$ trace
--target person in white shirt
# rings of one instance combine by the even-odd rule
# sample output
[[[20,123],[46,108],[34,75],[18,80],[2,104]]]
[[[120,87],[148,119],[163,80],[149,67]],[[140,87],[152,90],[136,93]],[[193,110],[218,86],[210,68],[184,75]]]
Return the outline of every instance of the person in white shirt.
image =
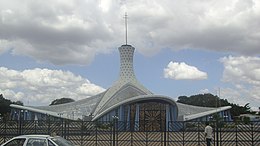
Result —
[[[210,146],[211,142],[213,138],[213,130],[211,126],[210,127],[209,122],[206,122],[205,132],[204,130],[206,140],[207,146]]]

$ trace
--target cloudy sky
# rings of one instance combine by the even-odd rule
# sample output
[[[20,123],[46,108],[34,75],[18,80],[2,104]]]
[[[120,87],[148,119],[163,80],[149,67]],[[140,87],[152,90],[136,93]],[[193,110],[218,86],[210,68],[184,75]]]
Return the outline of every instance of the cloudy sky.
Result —
[[[91,96],[101,92],[110,87],[119,75],[119,54],[117,48],[125,43],[124,13],[128,12],[128,43],[136,48],[134,60],[135,73],[140,82],[155,94],[167,95],[175,99],[179,96],[184,95],[188,96],[201,93],[211,93],[232,102],[243,105],[249,102],[254,109],[260,107],[260,0],[201,0],[197,1],[185,0],[136,0],[132,1],[122,0],[25,0],[0,0],[0,92],[4,97],[15,101],[20,100],[26,105],[47,105],[55,99],[65,97],[77,100]]]

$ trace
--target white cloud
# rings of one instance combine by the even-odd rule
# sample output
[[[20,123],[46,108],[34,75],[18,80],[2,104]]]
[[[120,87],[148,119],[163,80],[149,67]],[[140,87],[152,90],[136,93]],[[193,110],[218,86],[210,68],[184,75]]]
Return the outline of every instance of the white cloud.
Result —
[[[140,50],[146,53],[149,51],[153,52],[161,48],[171,48],[175,49],[190,48],[200,48],[218,51],[236,52],[250,54],[259,53],[259,28],[260,22],[255,19],[260,17],[259,12],[260,3],[256,0],[249,1],[237,0],[232,0],[228,1],[222,0],[216,2],[212,0],[206,1],[191,1],[187,0],[161,1],[149,1],[131,1],[132,6],[129,13],[133,13],[134,24],[133,28],[135,31],[136,42],[142,43],[146,43],[147,50]],[[138,6],[134,4],[139,3]]]
[[[64,97],[69,98],[76,100],[82,99],[90,96],[95,95],[105,90],[101,87],[96,85],[85,79],[80,76],[77,76],[70,72],[66,71],[35,68],[35,69],[21,71],[11,70],[4,67],[0,67],[0,91],[4,96],[4,97],[12,100],[13,101],[21,100],[26,104],[30,103],[32,105],[46,105],[55,99]]]
[[[43,1],[19,0],[0,1],[0,53],[12,50],[12,54],[28,56],[40,61],[48,61],[57,64],[89,64],[98,53],[106,53],[111,51],[124,42],[124,23],[123,16],[126,10],[129,15],[129,38],[128,42],[136,47],[141,54],[151,55],[155,54],[164,48],[179,49],[188,48],[205,49],[218,51],[233,52],[252,55],[260,53],[260,26],[260,2],[257,0],[217,0],[198,1],[182,0],[165,0],[161,1],[153,0],[118,1],[96,0],[81,1],[59,0],[55,1],[47,0]]]
[[[176,62],[172,62],[172,61],[168,64],[167,68],[164,69],[164,77],[167,78],[178,80],[183,80],[187,79],[192,80],[198,80],[207,79],[207,73],[203,72],[199,70],[195,67],[194,66],[190,66],[183,62],[180,63]]]
[[[9,1],[1,1],[0,4],[0,53],[11,49],[14,54],[28,56],[41,61],[49,61],[55,64],[89,64],[97,53],[104,52],[102,53],[108,52],[111,48],[115,46],[116,39],[114,39],[114,34],[117,30],[110,29],[111,25],[104,19],[110,19],[110,14],[103,13],[98,5],[98,1],[71,1],[67,0],[57,1],[23,1],[11,0]]]
[[[237,57],[229,56],[221,59],[222,64],[223,62],[224,68],[223,77],[223,81],[227,82],[238,83],[245,83],[247,84],[260,86],[260,58],[258,57],[247,57],[243,56]]]
[[[227,89],[223,89],[223,96],[226,97],[235,103],[237,103],[241,105],[244,105],[249,102],[251,107],[255,109],[260,106],[260,58],[258,57],[251,57],[241,56],[237,57],[231,56],[227,56],[229,57],[224,57],[219,60],[223,63],[224,67],[223,76],[222,80],[227,83],[231,83],[232,87]]]
[[[209,89],[203,89],[198,92],[201,94],[205,94],[210,93]]]

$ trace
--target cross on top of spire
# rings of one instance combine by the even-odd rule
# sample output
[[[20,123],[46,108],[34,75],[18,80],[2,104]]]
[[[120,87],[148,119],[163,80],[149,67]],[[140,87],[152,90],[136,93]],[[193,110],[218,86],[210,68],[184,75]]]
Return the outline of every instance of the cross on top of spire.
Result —
[[[125,23],[125,36],[126,46],[127,44],[127,21],[128,17],[127,16],[127,12],[125,12],[125,17],[124,15]]]

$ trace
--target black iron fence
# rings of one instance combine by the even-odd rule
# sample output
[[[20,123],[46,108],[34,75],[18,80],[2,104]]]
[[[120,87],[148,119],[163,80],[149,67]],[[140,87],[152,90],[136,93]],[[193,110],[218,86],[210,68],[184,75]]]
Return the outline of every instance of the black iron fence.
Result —
[[[132,129],[129,123],[115,121],[113,122],[97,122],[75,121],[50,121],[0,121],[0,144],[15,136],[25,134],[54,134],[60,135],[74,143],[75,145],[86,146],[149,146],[206,146],[204,135],[204,131],[205,123],[201,122],[169,122],[164,130],[156,130],[144,131],[139,127],[139,123],[136,123]],[[214,130],[214,136],[213,145],[218,146],[256,146],[260,145],[260,122],[241,123],[237,122],[210,122]]]

